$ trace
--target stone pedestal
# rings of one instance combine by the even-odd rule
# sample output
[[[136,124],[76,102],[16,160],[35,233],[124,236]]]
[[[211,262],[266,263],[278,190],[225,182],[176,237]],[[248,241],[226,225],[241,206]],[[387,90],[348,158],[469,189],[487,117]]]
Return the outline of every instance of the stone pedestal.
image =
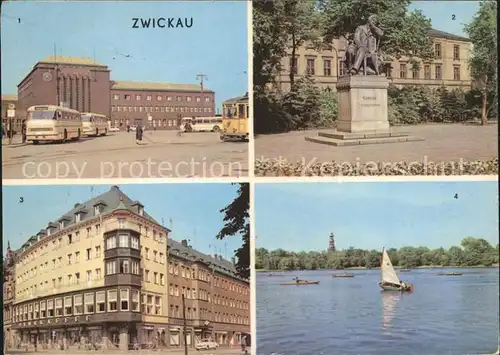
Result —
[[[337,130],[341,132],[356,133],[366,131],[389,131],[387,89],[389,85],[387,78],[383,76],[367,75],[356,75],[354,76],[344,76],[339,78],[336,86],[337,88],[339,113]]]
[[[388,101],[387,90],[389,83],[385,76],[367,75],[352,75],[339,77],[336,87],[338,95],[338,122],[336,130],[320,132],[317,137],[304,137],[308,141],[336,146],[345,146],[367,144],[416,141],[422,139],[410,136],[406,133],[396,133],[391,131],[388,119]]]

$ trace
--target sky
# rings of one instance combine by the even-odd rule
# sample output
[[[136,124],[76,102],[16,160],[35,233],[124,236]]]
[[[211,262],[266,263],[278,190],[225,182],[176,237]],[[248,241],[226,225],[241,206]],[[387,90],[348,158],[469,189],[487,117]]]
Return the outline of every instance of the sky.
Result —
[[[248,91],[247,76],[247,1],[167,2],[126,1],[116,2],[99,1],[85,2],[47,2],[29,1],[2,2],[1,40],[2,94],[17,94],[17,85],[39,60],[54,54],[54,42],[58,55],[64,55],[94,58],[99,62],[107,65],[111,70],[111,80],[198,84],[197,73],[207,74],[208,79],[203,85],[216,92],[216,107],[220,109],[222,102],[230,98],[243,95]],[[193,26],[189,28],[132,28],[133,18],[160,18],[193,18]]]
[[[426,1],[414,1],[410,6],[410,10],[420,9],[425,16],[431,19],[432,27],[436,29],[461,36],[468,37],[466,33],[463,30],[465,24],[470,23],[479,8],[479,1],[443,1],[430,0]],[[455,19],[453,19],[453,15],[455,15]]]
[[[175,240],[189,239],[191,244],[196,250],[208,254],[220,254],[226,257],[226,246],[228,261],[234,254],[234,250],[241,246],[241,236],[229,237],[222,241],[215,240],[215,236],[223,226],[223,215],[220,210],[230,204],[236,196],[238,186],[225,183],[197,184],[188,184],[164,184],[120,185],[120,189],[132,200],[139,200],[144,206],[145,211],[161,224],[164,220],[164,226],[172,230],[171,237]],[[75,185],[71,186],[4,186],[2,191],[3,207],[3,251],[5,255],[8,240],[14,250],[18,248],[31,237],[47,226],[48,222],[58,219],[62,215],[73,208],[76,202],[82,203],[110,189],[110,185],[84,186]],[[174,222],[170,226],[169,218]]]
[[[425,246],[432,248],[459,246],[462,239],[468,236],[485,239],[495,246],[499,241],[498,224],[498,182],[389,182],[361,183],[314,183],[258,184],[255,188],[256,245],[271,250],[280,248],[291,251],[327,250],[329,233],[334,233],[337,249],[345,249],[351,247],[365,249],[399,248],[405,246]]]

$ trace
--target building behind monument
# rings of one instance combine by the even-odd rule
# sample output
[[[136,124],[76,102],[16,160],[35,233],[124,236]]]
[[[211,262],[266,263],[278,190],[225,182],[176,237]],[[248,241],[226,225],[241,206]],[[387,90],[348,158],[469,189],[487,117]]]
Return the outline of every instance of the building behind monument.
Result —
[[[464,90],[470,90],[472,85],[471,76],[469,68],[469,54],[472,44],[468,38],[463,37],[433,29],[429,34],[432,39],[436,58],[431,61],[420,62],[420,71],[413,71],[411,62],[405,57],[393,61],[387,74],[390,83],[400,88],[409,85],[421,85],[436,89],[443,85],[450,89],[458,88]],[[332,44],[319,51],[313,43],[306,43],[297,48],[295,59],[291,57],[291,48],[287,52],[287,56],[283,57],[281,63],[283,69],[277,79],[279,88],[285,92],[290,90],[290,79],[291,61],[295,60],[295,69],[296,79],[309,75],[321,87],[335,92],[338,78],[347,74],[347,70],[341,63],[347,44],[344,39],[334,39]]]

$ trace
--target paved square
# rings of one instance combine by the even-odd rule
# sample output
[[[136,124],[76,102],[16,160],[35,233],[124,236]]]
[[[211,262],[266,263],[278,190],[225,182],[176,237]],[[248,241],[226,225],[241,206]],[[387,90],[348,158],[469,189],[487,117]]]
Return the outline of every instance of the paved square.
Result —
[[[15,144],[21,138],[16,136],[12,145],[2,144],[3,155],[2,159],[3,179],[72,178],[142,178],[233,177],[248,176],[248,142],[220,142],[217,133],[207,132],[184,133],[177,137],[177,131],[145,131],[141,145],[136,144],[135,132],[114,132],[105,137],[83,138],[78,141],[65,143],[27,144]]]
[[[489,124],[484,126],[472,124],[427,124],[423,125],[403,126],[393,127],[393,132],[406,132],[413,136],[423,138],[423,141],[369,145],[343,146],[339,147],[331,146],[305,141],[305,136],[317,136],[318,130],[304,131],[258,136],[255,141],[255,160],[265,158],[280,161],[285,159],[290,163],[312,164],[335,161],[339,163],[346,162],[353,164],[369,164],[374,162],[395,163],[404,161],[408,163],[425,161],[437,163],[481,160],[489,160],[498,157],[498,124]]]

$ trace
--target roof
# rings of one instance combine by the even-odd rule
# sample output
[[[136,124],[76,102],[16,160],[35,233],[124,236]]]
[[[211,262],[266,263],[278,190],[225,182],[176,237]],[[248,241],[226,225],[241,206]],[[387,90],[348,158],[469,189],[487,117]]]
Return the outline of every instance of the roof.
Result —
[[[124,208],[130,212],[137,213],[136,209],[132,208],[132,207],[136,201],[132,200],[120,190],[118,186],[112,186],[110,190],[83,203],[75,204],[71,210],[59,217],[48,223],[46,227],[53,226],[57,226],[59,229],[59,221],[65,220],[68,221],[64,228],[96,217],[93,206],[101,202],[102,209],[100,215],[104,215],[113,212],[119,207],[122,209]],[[82,211],[82,208],[90,212],[80,216],[80,222],[76,222],[76,212]],[[145,212],[144,213],[143,217],[154,223],[159,224],[156,220]],[[37,237],[33,236],[26,242],[37,242]],[[28,244],[26,243],[17,251],[21,251]]]
[[[439,30],[432,28],[431,29],[429,33],[431,37],[439,38],[443,38],[452,40],[470,42],[472,41],[468,38],[449,33]]]
[[[117,90],[139,90],[162,91],[172,91],[201,92],[200,84],[185,84],[165,83],[143,82],[121,81],[113,81],[112,89]],[[204,92],[212,92],[209,88],[204,88]]]
[[[55,56],[51,55],[39,61],[39,63],[59,64],[82,65],[87,66],[91,66],[108,67],[103,64],[98,62],[93,59],[85,57],[62,56],[60,55]]]
[[[167,245],[172,249],[170,253],[172,256],[172,250],[179,250],[179,256],[184,257],[190,258],[195,260],[198,259],[204,263],[213,265],[215,270],[221,273],[229,274],[233,277],[237,277],[237,271],[233,263],[227,260],[220,257],[213,256],[202,253],[190,247],[186,247],[180,242],[176,241],[172,239],[168,239]]]
[[[13,94],[4,94],[6,95],[1,95],[1,100],[4,101],[17,101],[17,95]]]
[[[35,111],[35,108],[38,107],[42,107],[49,111],[54,111],[58,110],[67,112],[71,113],[75,113],[79,114],[79,111],[69,108],[60,106],[52,105],[36,105],[28,107],[27,111]]]
[[[240,102],[248,102],[248,93],[245,94],[245,95],[237,97],[231,98],[223,102],[223,104],[226,104]]]

